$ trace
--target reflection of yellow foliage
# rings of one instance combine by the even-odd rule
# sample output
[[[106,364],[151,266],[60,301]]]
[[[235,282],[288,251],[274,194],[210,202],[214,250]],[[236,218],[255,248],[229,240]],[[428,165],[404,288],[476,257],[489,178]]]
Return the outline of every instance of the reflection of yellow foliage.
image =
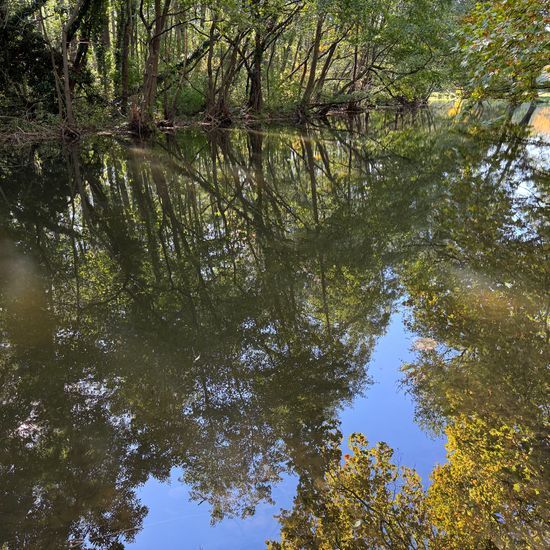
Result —
[[[492,426],[477,418],[459,417],[457,421],[447,428],[448,442],[447,446],[449,462],[436,468],[432,474],[433,483],[428,492],[427,502],[433,524],[446,537],[446,548],[478,548],[481,541],[491,541],[499,548],[542,548],[544,537],[544,505],[538,502],[540,474],[532,465],[531,456],[533,451],[532,434],[522,429],[505,425]]]
[[[345,462],[335,464],[327,471],[323,480],[317,484],[313,493],[301,487],[295,500],[293,512],[283,512],[281,517],[282,529],[280,542],[270,541],[267,546],[271,550],[291,550],[306,549],[330,550],[337,548],[344,550],[353,550],[357,548],[404,549],[412,548],[406,541],[428,541],[433,539],[433,532],[425,521],[424,493],[419,477],[414,470],[396,467],[391,461],[393,450],[383,442],[369,449],[366,439],[360,434],[353,434],[348,442],[352,453],[344,456]]]
[[[534,132],[534,133],[546,135],[550,135],[550,107],[546,106],[542,107],[539,107],[535,112],[531,120],[530,124]]]
[[[453,103],[452,107],[448,110],[448,115],[452,117],[453,117],[460,113],[461,108],[462,104],[462,99],[458,99]]]
[[[476,416],[461,415],[447,429],[448,463],[435,467],[430,488],[425,492],[415,470],[395,466],[391,461],[393,450],[383,442],[370,449],[362,434],[354,434],[350,439],[351,454],[344,455],[344,463],[336,462],[316,484],[300,486],[292,512],[283,512],[280,519],[282,525],[281,542],[269,541],[269,550],[333,549],[352,550],[359,548],[377,548],[384,550],[423,548],[434,550],[520,549],[527,550],[543,548],[547,537],[543,480],[543,474],[536,456],[540,443],[537,435],[524,428],[483,420]]]

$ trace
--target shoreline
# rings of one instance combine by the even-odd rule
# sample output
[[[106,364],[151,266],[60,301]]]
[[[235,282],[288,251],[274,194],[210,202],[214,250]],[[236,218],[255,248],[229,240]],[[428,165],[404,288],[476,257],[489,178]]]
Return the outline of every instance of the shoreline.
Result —
[[[112,117],[112,124],[82,126],[72,129],[57,122],[47,125],[22,118],[7,116],[0,116],[0,147],[16,147],[34,143],[61,142],[69,145],[91,136],[126,137],[144,141],[150,140],[160,134],[170,134],[188,128],[201,128],[207,130],[238,128],[251,128],[278,123],[301,127],[333,119],[347,119],[367,114],[384,112],[400,115],[429,111],[434,106],[440,107],[454,103],[453,99],[446,97],[434,97],[424,104],[408,107],[393,105],[378,105],[352,111],[337,109],[324,113],[313,112],[306,118],[301,118],[294,112],[284,115],[275,116],[267,115],[258,117],[248,116],[236,116],[228,122],[217,120],[206,120],[202,118],[181,118],[172,122],[164,120],[157,121],[152,131],[141,134],[132,129],[128,118],[120,117]],[[550,104],[549,97],[543,96],[534,102],[536,107]],[[2,124],[2,119],[9,119],[12,124]],[[456,116],[459,112],[455,112],[451,117]],[[530,105],[531,102],[519,105]]]
[[[15,127],[0,124],[0,146],[15,146],[52,141],[63,142],[69,144],[91,136],[125,136],[147,141],[159,133],[167,134],[187,128],[219,129],[252,127],[264,124],[286,123],[299,127],[315,121],[327,120],[333,118],[348,118],[372,112],[391,112],[402,114],[421,111],[430,108],[428,103],[411,108],[403,108],[403,106],[383,105],[354,111],[336,110],[321,114],[313,113],[306,119],[300,119],[295,113],[291,113],[287,116],[266,116],[260,117],[242,116],[236,117],[227,123],[215,120],[211,121],[197,118],[179,119],[173,122],[161,121],[156,122],[153,131],[149,133],[140,134],[131,128],[129,120],[120,118],[114,120],[115,125],[102,127],[92,126],[82,126],[72,129],[58,123],[47,128],[40,124],[16,117],[0,117],[12,119]],[[18,126],[20,120],[22,127]]]

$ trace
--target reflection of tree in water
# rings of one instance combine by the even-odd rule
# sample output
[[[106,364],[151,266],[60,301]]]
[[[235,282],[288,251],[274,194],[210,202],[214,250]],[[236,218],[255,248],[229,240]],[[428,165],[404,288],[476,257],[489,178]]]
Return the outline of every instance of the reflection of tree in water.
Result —
[[[352,452],[341,464],[339,452],[326,471],[323,482],[313,485],[301,482],[292,510],[281,515],[281,541],[271,543],[270,548],[349,548],[540,549],[548,547],[548,408],[549,322],[548,173],[532,158],[524,130],[507,126],[495,140],[493,134],[475,127],[476,142],[490,144],[483,156],[466,141],[456,147],[464,162],[440,181],[426,229],[415,236],[416,252],[395,265],[410,309],[410,326],[418,335],[415,363],[403,366],[406,385],[415,398],[418,418],[428,429],[447,432],[448,462],[433,469],[430,488],[423,490],[415,473],[392,465],[392,452],[384,443],[370,449],[361,435],[351,438]]]
[[[332,211],[329,182],[318,166],[317,147],[297,135],[292,138],[296,152],[273,137],[238,133],[168,141],[169,151],[119,147],[109,142],[64,152],[61,160],[56,150],[33,150],[28,159],[10,158],[5,166],[2,186],[8,200],[4,204],[3,277],[3,391],[2,518],[2,539],[16,546],[57,546],[69,539],[84,539],[104,546],[139,527],[145,513],[133,493],[151,474],[164,480],[173,466],[181,466],[196,498],[210,501],[215,519],[226,513],[250,514],[259,500],[269,499],[270,487],[287,468],[303,474],[316,467],[318,452],[334,423],[335,409],[361,389],[366,381],[363,368],[375,337],[384,330],[395,283],[384,271],[387,260],[378,256],[375,226],[357,234],[355,248],[366,250],[348,263],[327,220]],[[359,215],[350,201],[351,210],[339,217]]]
[[[135,497],[134,489],[151,475],[165,480],[173,466],[181,466],[194,498],[210,502],[214,516],[252,513],[257,503],[269,498],[271,485],[289,468],[306,480],[322,471],[322,450],[331,436],[337,409],[365,386],[364,365],[376,339],[385,329],[398,286],[394,271],[432,235],[425,220],[434,196],[441,196],[442,179],[459,172],[468,139],[445,131],[411,129],[377,134],[375,140],[359,139],[336,127],[310,133],[221,132],[208,137],[190,132],[151,147],[127,147],[101,141],[63,152],[41,147],[26,158],[8,158],[0,175],[7,201],[3,203],[2,288],[2,460],[1,538],[17,546],[57,546],[72,537],[105,547],[140,528],[145,512]],[[468,150],[474,162],[481,163],[485,152]]]
[[[434,227],[422,252],[405,266],[403,278],[412,308],[412,329],[439,344],[419,351],[416,362],[404,367],[407,382],[416,399],[419,418],[428,428],[439,429],[445,425],[449,441],[449,464],[436,469],[431,493],[440,526],[453,535],[454,544],[470,548],[489,540],[499,548],[544,548],[548,544],[547,516],[548,488],[547,481],[548,368],[550,364],[548,287],[550,282],[550,265],[548,203],[549,175],[532,161],[522,143],[526,137],[521,133],[513,139],[500,139],[483,165],[466,164],[461,174],[449,179],[445,193],[433,213]]]

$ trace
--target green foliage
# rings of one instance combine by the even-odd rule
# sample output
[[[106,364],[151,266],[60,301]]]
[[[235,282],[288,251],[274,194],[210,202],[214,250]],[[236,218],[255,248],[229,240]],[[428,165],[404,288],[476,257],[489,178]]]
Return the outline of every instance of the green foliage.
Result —
[[[177,92],[177,97],[175,102],[176,114],[179,115],[196,115],[204,109],[205,103],[205,98],[203,93],[196,89],[191,87],[185,87]]]
[[[543,71],[550,61],[550,41],[548,28],[550,20],[547,2],[543,0],[495,0],[479,2],[465,18],[460,35],[460,52],[463,66],[467,69],[469,79],[465,85],[466,91],[473,99],[498,98],[506,98],[516,103],[537,97],[538,89],[544,85],[542,81]]]
[[[194,115],[200,110],[212,120],[219,118],[228,121],[247,112],[256,116],[262,111],[288,116],[294,111],[323,113],[332,108],[356,107],[388,102],[398,106],[424,102],[433,90],[444,88],[449,80],[447,59],[454,19],[447,0],[415,0],[384,2],[378,0],[344,1],[248,0],[244,2],[203,2],[195,5],[185,0],[163,0],[159,3],[116,0],[105,2],[94,0],[71,1],[62,5],[49,0],[42,0],[23,8],[24,15],[9,17],[4,80],[11,96],[19,96],[22,100],[13,104],[13,112],[20,112],[37,98],[48,101],[47,109],[53,109],[58,102],[70,104],[84,91],[87,102],[100,105],[108,112],[111,105],[125,112],[133,103],[133,116],[138,126],[162,110],[165,117]],[[69,90],[64,89],[61,34],[67,25]],[[22,69],[30,90],[21,89],[17,77],[25,58],[34,65]],[[10,13],[20,6],[9,0],[5,3]],[[18,44],[21,48],[21,55],[8,51]],[[54,74],[58,78],[59,90],[56,98]],[[205,95],[202,101],[196,90]]]
[[[3,1],[6,22],[0,44],[3,53],[0,82],[3,86],[2,102],[14,115],[42,110],[53,112],[84,93],[86,101],[111,112],[111,106],[125,113],[131,108],[134,127],[152,128],[153,119],[162,112],[164,118],[192,116],[202,112],[208,120],[229,123],[234,117],[273,115],[306,117],[339,109],[356,110],[379,104],[413,108],[426,102],[433,92],[454,92],[458,86],[470,99],[505,98],[515,103],[537,97],[539,91],[549,86],[545,67],[549,59],[548,12],[544,0],[503,0],[472,3],[453,0],[288,0],[207,1],[194,4],[186,0],[139,1],[135,0],[72,0],[62,5],[51,0],[41,0],[20,6],[15,0]],[[69,90],[63,87],[62,29],[67,25]],[[60,86],[56,96],[55,78]]]
[[[0,87],[1,93],[0,98],[3,115],[30,115],[40,112],[57,112],[57,107],[54,76],[51,56],[47,45],[43,37],[37,32],[36,27],[26,20],[21,21],[16,15],[1,23],[2,29],[0,36]],[[56,54],[53,59],[59,63],[61,57]]]

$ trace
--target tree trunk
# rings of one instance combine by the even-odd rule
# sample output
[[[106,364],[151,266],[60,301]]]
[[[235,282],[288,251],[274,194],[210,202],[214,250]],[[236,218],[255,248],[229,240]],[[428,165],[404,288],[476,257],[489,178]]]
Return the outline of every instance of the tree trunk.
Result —
[[[352,97],[348,104],[347,109],[349,112],[353,112],[357,110],[357,104],[355,99],[353,96],[356,91],[357,87],[357,82],[358,60],[358,46],[357,42],[358,28],[356,25],[356,34],[355,38],[356,42],[354,47],[353,68],[352,79],[352,83],[350,87],[349,92]]]
[[[263,105],[261,70],[263,59],[264,48],[262,35],[259,29],[256,29],[253,62],[250,78],[250,90],[248,106],[252,112],[257,113],[262,109]]]
[[[139,125],[150,126],[154,118],[154,109],[156,97],[158,69],[162,36],[165,26],[171,0],[165,0],[163,8],[160,0],[155,0],[154,7],[155,19],[153,29],[153,35],[150,40],[148,57],[145,67],[143,93],[140,112],[142,118]]]
[[[68,24],[63,26],[62,33],[62,46],[63,68],[63,81],[64,89],[65,111],[65,117],[67,125],[70,129],[74,129],[76,126],[72,102],[72,96],[69,78],[69,69],[67,32]]]
[[[214,109],[215,95],[215,83],[213,75],[213,58],[214,54],[215,38],[217,31],[217,14],[214,12],[211,25],[208,48],[207,67],[208,84],[207,99],[207,105],[206,107],[207,113],[211,113]]]
[[[300,109],[300,115],[304,116],[308,108],[312,94],[315,88],[316,76],[316,72],[318,63],[323,24],[324,20],[324,16],[320,15],[319,14],[317,22],[315,35],[312,54],[312,59],[310,67],[308,80],[302,97]]]
[[[103,92],[106,98],[109,96],[109,87],[110,81],[109,74],[111,66],[109,60],[108,52],[109,52],[111,46],[110,27],[110,19],[109,10],[101,16],[103,17],[100,41],[100,45],[98,48],[98,67],[100,71],[103,88]]]
[[[62,27],[62,42],[63,74],[63,86],[65,105],[65,121],[69,130],[69,134],[75,135],[76,122],[73,109],[71,84],[69,74],[69,59],[68,46],[78,30],[83,19],[91,5],[91,0],[79,0],[68,20]]]
[[[123,23],[122,38],[120,54],[120,89],[121,109],[122,113],[126,113],[128,104],[128,99],[129,93],[128,89],[129,69],[129,53],[130,40],[132,32],[132,28],[134,4],[133,0],[127,0],[125,8],[125,19]]]

